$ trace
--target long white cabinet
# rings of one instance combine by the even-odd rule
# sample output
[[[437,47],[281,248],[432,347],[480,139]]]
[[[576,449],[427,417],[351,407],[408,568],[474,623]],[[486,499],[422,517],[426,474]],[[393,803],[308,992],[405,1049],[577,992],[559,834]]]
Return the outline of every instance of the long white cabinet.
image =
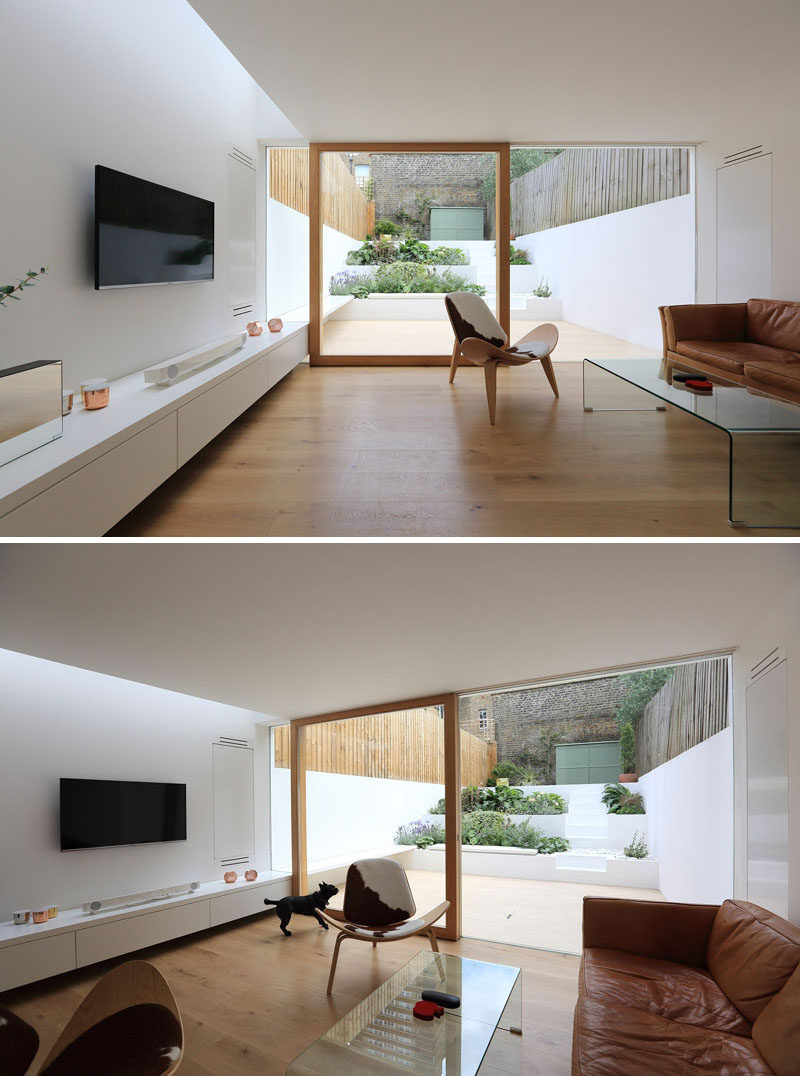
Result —
[[[155,901],[142,905],[89,915],[78,909],[67,909],[45,924],[17,926],[12,923],[0,923],[0,991],[7,990],[212,927],[265,911],[264,898],[279,899],[291,892],[291,880],[288,874],[268,871],[261,873],[255,882],[249,883],[241,879],[231,885],[221,882],[205,883],[192,895]]]
[[[64,418],[64,436],[0,468],[0,537],[101,536],[301,362],[308,352],[306,323],[287,323],[281,333],[249,338],[242,350],[169,386],[146,385],[141,371],[111,383],[110,406],[100,411],[77,410]]]

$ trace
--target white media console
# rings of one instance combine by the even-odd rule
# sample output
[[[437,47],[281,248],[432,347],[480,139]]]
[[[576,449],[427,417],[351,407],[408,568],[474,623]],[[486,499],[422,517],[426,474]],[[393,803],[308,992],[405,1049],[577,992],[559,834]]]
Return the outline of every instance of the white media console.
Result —
[[[108,408],[88,412],[80,408],[64,418],[64,436],[0,468],[0,537],[100,537],[302,361],[308,353],[307,322],[290,322],[278,333],[249,338],[240,350],[163,388],[145,382],[143,370],[112,382]]]
[[[20,986],[265,911],[264,897],[276,900],[291,893],[291,876],[287,873],[263,871],[253,883],[241,879],[229,885],[223,881],[204,883],[193,893],[105,912],[85,913],[80,908],[61,910],[57,917],[43,924],[16,925],[10,922],[0,923],[0,992]]]

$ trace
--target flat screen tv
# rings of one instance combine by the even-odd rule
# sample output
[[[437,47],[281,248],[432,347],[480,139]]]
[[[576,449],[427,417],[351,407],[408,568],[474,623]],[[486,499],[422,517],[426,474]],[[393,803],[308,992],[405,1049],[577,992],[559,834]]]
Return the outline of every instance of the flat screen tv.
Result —
[[[210,201],[97,165],[95,169],[95,288],[101,289],[213,280],[214,276],[214,203]]]
[[[186,784],[60,778],[60,819],[61,851],[68,850],[186,840]]]

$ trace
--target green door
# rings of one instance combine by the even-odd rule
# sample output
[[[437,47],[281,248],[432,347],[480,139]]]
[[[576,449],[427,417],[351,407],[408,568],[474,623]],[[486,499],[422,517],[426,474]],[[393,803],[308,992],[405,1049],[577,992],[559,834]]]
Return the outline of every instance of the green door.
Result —
[[[620,773],[620,752],[619,741],[605,741],[577,744],[560,744],[556,746],[556,784],[597,784],[617,781]]]
[[[434,241],[439,240],[484,240],[484,210],[480,208],[466,208],[462,207],[444,208],[439,207],[430,209],[430,239]]]

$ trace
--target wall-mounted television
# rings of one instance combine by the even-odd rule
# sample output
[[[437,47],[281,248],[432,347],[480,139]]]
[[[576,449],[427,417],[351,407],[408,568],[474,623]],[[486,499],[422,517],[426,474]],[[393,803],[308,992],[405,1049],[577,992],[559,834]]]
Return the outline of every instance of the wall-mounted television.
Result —
[[[102,166],[95,166],[95,288],[100,289],[206,281],[214,279],[214,203],[210,201]]]
[[[187,836],[186,815],[186,785],[173,783],[60,778],[60,819],[61,851],[70,850],[185,840]]]

